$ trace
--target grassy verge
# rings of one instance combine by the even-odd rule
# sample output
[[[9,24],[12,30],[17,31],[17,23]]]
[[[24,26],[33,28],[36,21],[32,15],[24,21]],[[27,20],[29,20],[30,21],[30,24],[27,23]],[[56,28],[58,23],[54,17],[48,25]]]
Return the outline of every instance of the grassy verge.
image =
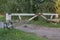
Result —
[[[10,30],[8,30],[0,29],[0,40],[46,40],[48,39],[38,37],[32,34],[26,33],[19,30],[14,30],[16,29]]]
[[[33,20],[29,22],[29,24],[33,24],[40,25],[48,27],[60,28],[60,23],[55,25],[56,24],[48,23],[42,18],[38,19],[40,20],[35,21]]]
[[[3,21],[4,23],[5,19],[5,16],[1,15],[0,16],[0,22]]]
[[[60,23],[55,25],[55,24],[44,22],[36,21],[32,21],[28,23],[30,24],[34,24],[43,26],[48,27],[56,28],[60,28]]]

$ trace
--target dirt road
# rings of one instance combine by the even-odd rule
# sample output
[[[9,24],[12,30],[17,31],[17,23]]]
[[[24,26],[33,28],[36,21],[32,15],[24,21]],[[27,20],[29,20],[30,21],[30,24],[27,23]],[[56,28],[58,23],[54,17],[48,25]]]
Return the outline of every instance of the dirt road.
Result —
[[[50,40],[60,40],[60,28],[52,28],[41,26],[30,24],[26,24],[22,25],[18,27],[15,28],[23,31],[26,32],[28,32],[33,33],[37,35],[38,36],[48,38]],[[27,27],[25,27],[23,26],[27,25]]]

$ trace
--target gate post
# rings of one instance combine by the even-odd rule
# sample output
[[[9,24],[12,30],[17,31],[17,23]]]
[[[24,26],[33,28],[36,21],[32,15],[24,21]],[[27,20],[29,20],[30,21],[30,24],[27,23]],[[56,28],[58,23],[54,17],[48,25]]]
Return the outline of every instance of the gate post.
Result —
[[[11,14],[10,16],[7,12],[6,15],[6,22],[10,20],[11,20]]]
[[[56,14],[56,18],[58,18],[58,14]]]

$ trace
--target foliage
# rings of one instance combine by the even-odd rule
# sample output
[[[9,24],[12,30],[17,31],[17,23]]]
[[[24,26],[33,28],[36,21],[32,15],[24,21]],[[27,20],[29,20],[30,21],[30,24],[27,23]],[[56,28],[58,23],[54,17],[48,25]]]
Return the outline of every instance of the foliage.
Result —
[[[49,0],[43,0],[45,1],[39,0],[0,0],[0,13],[3,12],[4,13],[8,12],[9,13],[13,12],[14,13],[28,13],[41,12],[47,12],[45,13],[49,12],[52,13],[50,12],[54,13],[55,12],[54,3],[53,1]]]
[[[56,0],[55,3],[56,3],[55,7],[56,9],[56,13],[60,14],[60,0]]]

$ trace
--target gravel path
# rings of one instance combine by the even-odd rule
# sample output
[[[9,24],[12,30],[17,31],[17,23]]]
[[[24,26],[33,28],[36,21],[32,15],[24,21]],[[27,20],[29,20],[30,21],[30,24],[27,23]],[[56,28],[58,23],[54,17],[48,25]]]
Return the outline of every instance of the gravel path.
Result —
[[[15,28],[21,30],[25,32],[29,32],[34,33],[38,36],[44,37],[49,39],[50,40],[60,40],[60,28],[52,28],[40,26],[31,24],[27,24],[23,25]],[[26,25],[27,25],[27,27],[23,27]]]
[[[0,28],[3,28],[4,24],[3,26],[3,22],[0,22]]]

